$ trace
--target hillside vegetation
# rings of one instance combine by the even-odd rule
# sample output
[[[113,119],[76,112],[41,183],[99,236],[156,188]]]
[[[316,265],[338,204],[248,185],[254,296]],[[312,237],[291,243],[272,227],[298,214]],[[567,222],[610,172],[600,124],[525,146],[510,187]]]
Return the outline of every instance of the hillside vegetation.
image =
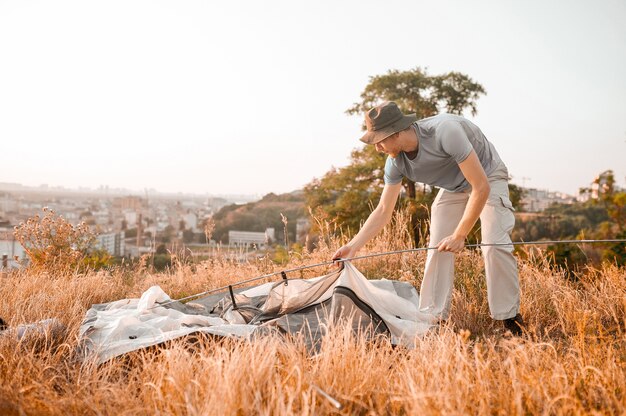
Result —
[[[0,279],[0,315],[10,326],[56,317],[67,329],[17,340],[14,336],[0,336],[0,415],[131,414],[221,415],[228,414],[305,415],[336,414],[623,414],[626,410],[626,270],[608,263],[583,270],[575,280],[566,278],[542,251],[534,249],[520,253],[519,263],[522,294],[522,312],[528,325],[523,338],[510,338],[488,315],[484,273],[479,252],[467,250],[457,256],[457,271],[451,316],[446,324],[417,339],[415,349],[393,348],[385,337],[369,343],[345,327],[333,327],[324,340],[320,355],[310,356],[301,340],[270,337],[253,341],[209,339],[173,342],[164,347],[141,351],[99,366],[77,360],[78,327],[91,304],[138,296],[149,287],[158,283],[173,299],[272,271],[328,260],[341,242],[326,224],[321,224],[322,236],[316,251],[292,254],[287,265],[279,266],[267,259],[239,265],[221,257],[192,267],[181,263],[166,273],[155,273],[140,265],[132,270],[119,269],[94,271],[36,268],[10,273]],[[422,252],[361,260],[355,265],[369,277],[397,279],[420,285],[425,256]],[[407,213],[399,212],[390,226],[364,249],[363,253],[410,248]],[[301,272],[302,277],[321,275],[329,270],[322,268]],[[320,390],[335,398],[344,408],[338,411]]]
[[[286,226],[289,241],[295,242],[296,222],[298,218],[308,217],[308,213],[305,208],[303,194],[299,192],[285,194],[277,195],[272,193],[265,195],[261,200],[241,205],[232,204],[224,207],[214,215],[215,229],[212,236],[217,242],[228,243],[228,230],[264,232],[268,228],[274,228],[277,242],[284,244],[285,240],[284,230]],[[284,223],[281,214],[286,218],[287,224]]]

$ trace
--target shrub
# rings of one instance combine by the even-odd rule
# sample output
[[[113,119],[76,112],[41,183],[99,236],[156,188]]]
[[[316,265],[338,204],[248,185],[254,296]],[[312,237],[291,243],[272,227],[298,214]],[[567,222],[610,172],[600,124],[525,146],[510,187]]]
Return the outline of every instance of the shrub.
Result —
[[[96,237],[87,224],[83,222],[75,226],[49,208],[43,208],[43,217],[36,215],[15,227],[14,235],[23,247],[29,258],[31,267],[57,274],[78,269],[82,270],[102,267],[109,264],[111,257],[104,251],[95,249],[94,245]]]

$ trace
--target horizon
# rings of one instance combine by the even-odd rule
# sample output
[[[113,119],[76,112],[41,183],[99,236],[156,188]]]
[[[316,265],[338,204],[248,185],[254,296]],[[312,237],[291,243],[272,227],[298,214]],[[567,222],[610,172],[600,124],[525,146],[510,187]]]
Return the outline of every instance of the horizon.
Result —
[[[605,170],[613,169],[618,185],[626,182],[626,121],[623,116],[626,102],[626,25],[626,4],[608,0],[591,5],[583,1],[544,4],[537,0],[518,4],[448,1],[433,3],[399,1],[384,9],[372,1],[310,4],[237,2],[215,5],[197,1],[184,2],[156,1],[89,3],[74,0],[51,3],[40,1],[5,1],[0,3],[0,133],[3,157],[0,180],[35,186],[45,183],[71,188],[104,186],[185,194],[279,194],[297,190],[335,167],[345,167],[361,133],[361,118],[345,115],[345,110],[358,100],[370,77],[395,69],[427,68],[430,75],[458,70],[484,86],[488,94],[479,98],[477,116],[463,115],[477,124],[499,152],[518,186],[574,194]],[[395,22],[387,29],[366,29],[375,21]],[[423,19],[419,16],[442,16],[446,19]],[[400,19],[396,13],[398,6],[405,11]]]
[[[40,191],[44,192],[59,191],[65,191],[73,193],[87,192],[96,193],[106,193],[110,192],[115,194],[138,195],[154,194],[168,196],[173,196],[178,195],[194,197],[202,197],[229,198],[240,197],[251,198],[251,201],[259,200],[270,194],[282,195],[283,194],[290,194],[303,191],[303,188],[295,189],[284,192],[278,193],[270,191],[270,192],[263,194],[231,193],[225,194],[219,194],[207,192],[199,193],[178,191],[174,192],[163,191],[155,188],[143,189],[135,189],[120,187],[111,187],[105,184],[100,185],[96,187],[69,187],[62,185],[55,185],[46,183],[42,183],[37,185],[29,185],[17,183],[0,182],[0,192],[15,192],[16,190],[5,187],[8,185],[17,186],[33,192]],[[540,188],[515,184],[521,188],[527,190],[533,190],[552,193],[561,194],[571,197],[578,197],[580,193],[571,194],[558,189]],[[617,187],[622,188],[621,182],[616,182]],[[581,184],[580,188],[584,187]]]
[[[120,187],[110,187],[105,184],[94,187],[68,187],[61,185],[55,185],[44,183],[36,185],[29,185],[12,182],[0,182],[0,192],[6,192],[8,193],[21,191],[49,193],[59,192],[78,193],[87,193],[102,194],[142,196],[147,195],[174,196],[203,197],[228,199],[228,198],[257,200],[262,198],[265,195],[239,193],[221,194],[215,194],[207,192],[203,193],[175,192],[165,192],[154,188],[136,189],[132,189]],[[301,190],[295,190],[291,192],[296,192]]]

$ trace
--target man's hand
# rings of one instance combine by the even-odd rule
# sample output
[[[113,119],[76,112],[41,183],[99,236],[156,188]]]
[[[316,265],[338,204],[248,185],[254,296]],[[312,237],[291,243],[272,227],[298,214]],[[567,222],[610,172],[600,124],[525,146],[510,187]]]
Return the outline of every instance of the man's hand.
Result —
[[[441,240],[436,246],[440,252],[450,252],[457,253],[461,251],[464,247],[465,243],[465,236],[460,236],[453,234]]]
[[[352,247],[348,245],[345,245],[337,250],[334,255],[333,254],[332,260],[342,259],[354,257],[356,255],[357,251]]]

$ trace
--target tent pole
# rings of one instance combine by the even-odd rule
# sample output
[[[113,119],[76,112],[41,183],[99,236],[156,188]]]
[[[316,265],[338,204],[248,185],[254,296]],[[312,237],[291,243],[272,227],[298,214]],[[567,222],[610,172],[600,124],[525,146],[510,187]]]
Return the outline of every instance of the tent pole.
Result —
[[[232,286],[237,286],[256,281],[275,276],[281,274],[287,285],[286,273],[339,263],[343,265],[344,262],[388,255],[431,250],[436,250],[438,247],[419,247],[417,248],[391,251],[370,254],[348,258],[339,258],[328,261],[310,265],[302,266],[278,272],[268,274],[244,280],[196,294],[185,297],[156,304],[152,308],[163,306],[176,302],[180,302],[228,289],[234,302],[234,296],[232,290]],[[541,241],[500,243],[482,243],[465,245],[465,248],[488,247],[492,246],[529,245],[566,244],[581,244],[604,243],[625,243],[626,239],[603,239],[601,240],[559,240]]]

